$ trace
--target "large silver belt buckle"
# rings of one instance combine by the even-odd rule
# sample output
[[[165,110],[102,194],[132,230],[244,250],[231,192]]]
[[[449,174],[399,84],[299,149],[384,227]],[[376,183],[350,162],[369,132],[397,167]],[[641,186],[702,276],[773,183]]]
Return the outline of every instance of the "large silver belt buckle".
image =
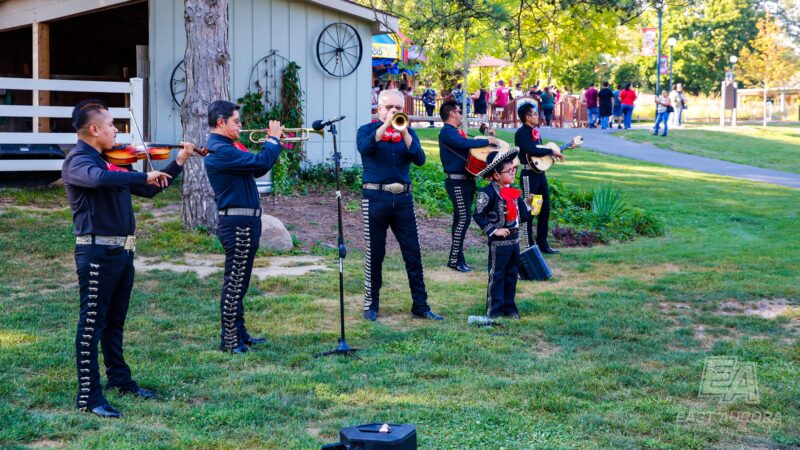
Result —
[[[401,183],[394,183],[383,186],[385,190],[394,194],[399,194],[403,192],[404,192],[404,185]]]
[[[125,243],[124,247],[126,249],[124,250],[135,251],[136,241],[136,237],[133,235],[131,235],[126,237]]]

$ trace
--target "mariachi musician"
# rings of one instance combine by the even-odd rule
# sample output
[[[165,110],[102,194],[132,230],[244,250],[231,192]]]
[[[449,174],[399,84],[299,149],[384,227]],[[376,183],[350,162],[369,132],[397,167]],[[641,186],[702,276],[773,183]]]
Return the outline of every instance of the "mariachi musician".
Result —
[[[257,154],[247,152],[243,147],[237,146],[241,127],[238,104],[218,99],[210,105],[208,111],[208,124],[211,129],[207,145],[210,154],[204,161],[209,181],[214,191],[219,220],[217,233],[225,253],[225,265],[223,285],[220,299],[221,321],[221,335],[220,350],[237,354],[248,352],[252,345],[266,342],[266,338],[257,338],[249,335],[244,324],[244,311],[243,300],[249,286],[253,264],[262,230],[260,199],[255,179],[264,175],[273,167],[282,150],[280,139],[284,127],[277,121],[270,121],[266,140]]]
[[[362,158],[363,167],[362,188],[362,211],[365,240],[365,276],[364,319],[374,321],[378,319],[380,289],[382,284],[382,267],[385,251],[387,229],[391,227],[400,247],[405,264],[413,301],[411,313],[412,317],[434,320],[444,320],[430,309],[423,277],[423,270],[413,198],[411,191],[410,163],[421,166],[425,163],[426,157],[416,133],[409,126],[406,118],[403,126],[394,120],[404,109],[404,95],[395,89],[381,91],[378,100],[378,121],[361,126],[357,133],[357,148]]]
[[[473,269],[466,263],[463,250],[464,241],[471,219],[472,206],[476,189],[475,176],[466,171],[466,164],[471,149],[485,147],[491,144],[497,144],[497,139],[492,136],[485,139],[471,139],[460,129],[463,119],[460,105],[454,101],[447,101],[442,104],[439,112],[444,124],[439,134],[440,157],[446,177],[445,186],[449,198],[453,205],[453,218],[451,232],[451,247],[447,267],[460,272],[469,272]]]
[[[79,284],[80,308],[75,345],[76,349],[78,384],[76,408],[105,417],[117,418],[122,416],[104,397],[100,383],[97,349],[98,341],[102,346],[108,382],[107,387],[147,399],[156,396],[152,391],[139,387],[131,376],[131,371],[123,357],[123,330],[134,280],[135,222],[130,194],[145,197],[154,197],[181,173],[183,164],[194,153],[194,146],[186,142],[176,159],[164,171],[138,172],[106,162],[102,157],[102,150],[113,148],[117,131],[107,105],[99,100],[85,100],[76,105],[72,113],[72,124],[79,138],[76,146],[65,159],[62,170],[62,176],[73,214],[74,232],[76,236],[75,258]]]
[[[535,242],[533,238],[532,221],[528,221],[522,231],[524,245],[526,249],[536,243],[543,253],[556,254],[560,252],[550,247],[547,240],[549,226],[548,224],[550,212],[549,190],[545,173],[534,171],[528,163],[528,156],[538,157],[549,155],[555,159],[563,161],[564,157],[560,151],[541,146],[542,141],[537,128],[538,122],[538,116],[532,104],[526,102],[518,110],[519,119],[524,124],[515,132],[515,146],[520,147],[520,157],[524,161],[522,165],[521,180],[523,195],[527,199],[531,194],[542,195],[543,199],[541,210],[537,218],[537,228]]]

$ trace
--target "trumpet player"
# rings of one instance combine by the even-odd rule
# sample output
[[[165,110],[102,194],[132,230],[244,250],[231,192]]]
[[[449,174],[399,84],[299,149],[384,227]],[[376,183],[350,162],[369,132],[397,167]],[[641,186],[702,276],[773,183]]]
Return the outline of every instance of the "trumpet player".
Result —
[[[204,160],[209,181],[214,191],[219,218],[217,233],[225,253],[225,268],[220,300],[221,318],[221,337],[220,350],[238,354],[247,352],[253,344],[265,343],[267,339],[252,337],[245,329],[243,299],[248,289],[255,255],[258,248],[261,234],[261,207],[255,179],[264,175],[273,167],[282,150],[280,139],[284,129],[279,121],[270,121],[266,138],[259,153],[250,153],[235,146],[234,142],[238,140],[241,126],[238,105],[219,99],[211,104],[208,111],[208,123],[211,128],[207,146],[210,153]]]
[[[430,310],[427,300],[427,294],[423,278],[423,269],[409,171],[411,163],[421,167],[427,160],[419,139],[409,125],[408,118],[402,113],[404,109],[404,96],[397,90],[383,90],[378,96],[378,121],[361,126],[357,134],[357,148],[362,158],[363,168],[362,213],[365,241],[365,274],[364,319],[374,322],[378,317],[380,293],[382,282],[382,264],[384,259],[387,229],[391,228],[399,244],[405,264],[413,301],[411,311],[413,317],[434,320],[444,319]]]

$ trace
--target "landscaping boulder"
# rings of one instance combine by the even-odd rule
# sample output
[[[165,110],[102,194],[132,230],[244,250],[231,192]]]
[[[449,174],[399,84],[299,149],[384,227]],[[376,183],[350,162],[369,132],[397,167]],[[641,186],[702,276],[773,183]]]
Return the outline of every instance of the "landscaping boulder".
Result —
[[[275,250],[286,251],[293,249],[293,242],[292,237],[286,228],[280,220],[273,216],[267,215],[262,215],[261,219],[262,225],[262,232],[259,244],[261,248],[266,248]]]

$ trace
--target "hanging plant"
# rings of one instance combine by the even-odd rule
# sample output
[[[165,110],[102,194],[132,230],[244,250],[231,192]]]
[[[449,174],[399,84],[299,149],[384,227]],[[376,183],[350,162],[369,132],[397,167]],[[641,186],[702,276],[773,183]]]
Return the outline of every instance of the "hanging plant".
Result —
[[[299,71],[301,67],[294,62],[290,62],[283,71],[283,81],[281,95],[281,102],[269,111],[265,111],[263,99],[263,92],[250,92],[236,101],[240,106],[241,121],[245,129],[266,129],[270,120],[279,120],[285,128],[303,128],[302,91],[300,85]],[[302,143],[282,143],[284,148],[272,170],[273,193],[287,195],[293,192],[292,187],[299,178],[301,164],[305,157]],[[250,142],[246,136],[241,139],[249,149],[257,151],[261,149],[261,144]]]

